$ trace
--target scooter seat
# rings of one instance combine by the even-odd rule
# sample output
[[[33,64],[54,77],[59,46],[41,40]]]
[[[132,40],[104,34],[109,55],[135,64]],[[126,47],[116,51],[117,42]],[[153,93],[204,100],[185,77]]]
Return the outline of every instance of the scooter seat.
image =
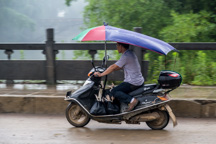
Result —
[[[153,89],[158,85],[156,84],[147,84],[139,88],[134,91],[130,92],[129,95],[134,96],[141,94],[146,91],[148,91]]]

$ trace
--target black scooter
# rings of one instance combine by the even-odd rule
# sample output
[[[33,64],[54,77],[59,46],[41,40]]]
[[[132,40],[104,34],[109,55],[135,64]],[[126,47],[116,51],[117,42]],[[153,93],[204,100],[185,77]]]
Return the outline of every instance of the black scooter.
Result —
[[[97,100],[95,96],[102,95],[103,98],[105,90],[105,86],[101,85],[101,77],[95,77],[93,72],[100,72],[100,73],[104,72],[106,68],[103,67],[104,64],[95,67],[92,60],[92,68],[88,75],[89,77],[85,82],[83,86],[74,92],[67,92],[65,100],[71,103],[66,107],[66,117],[69,123],[76,127],[82,127],[88,124],[91,119],[104,123],[119,124],[124,121],[128,124],[140,124],[140,122],[145,122],[151,129],[156,130],[160,130],[164,128],[168,125],[170,117],[172,120],[175,127],[177,124],[176,118],[168,104],[167,104],[170,100],[168,96],[169,92],[170,92],[180,86],[182,79],[181,75],[179,73],[172,71],[161,71],[158,80],[158,84],[147,84],[134,91],[128,94],[139,100],[139,104],[132,111],[126,112],[128,106],[123,103],[116,103],[119,108],[121,112],[113,114],[95,115],[90,113],[92,107]],[[104,58],[103,63],[106,62]],[[106,86],[106,79],[105,80],[105,84]]]

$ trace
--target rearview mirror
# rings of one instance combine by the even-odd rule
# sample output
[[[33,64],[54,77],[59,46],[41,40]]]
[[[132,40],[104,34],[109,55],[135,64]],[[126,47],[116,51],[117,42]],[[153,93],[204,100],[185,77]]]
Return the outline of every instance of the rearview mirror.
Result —
[[[92,66],[95,70],[96,71],[95,65],[94,64],[94,60],[92,58],[91,62]]]

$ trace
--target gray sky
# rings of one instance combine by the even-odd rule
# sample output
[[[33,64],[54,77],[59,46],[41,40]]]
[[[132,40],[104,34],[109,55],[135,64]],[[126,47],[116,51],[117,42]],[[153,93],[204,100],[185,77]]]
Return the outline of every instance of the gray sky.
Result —
[[[80,28],[84,26],[83,23],[83,12],[84,8],[86,5],[85,0],[78,0],[76,1],[71,3],[71,6],[66,6],[63,1],[61,6],[58,6],[57,3],[53,6],[57,9],[56,17],[48,17],[44,19],[41,19],[41,23],[38,26],[39,29],[44,31],[44,37],[45,35],[45,29],[50,28],[54,28],[55,32],[55,41],[58,42],[72,42],[72,38],[82,31]],[[63,0],[59,0],[61,1]]]
[[[81,32],[80,27],[83,27],[83,13],[84,7],[88,4],[83,0],[79,0],[72,2],[70,7],[65,5],[65,0],[33,0],[35,1],[27,0],[23,0],[19,2],[15,0],[11,0],[11,2],[7,4],[7,8],[10,8],[14,14],[12,15],[6,10],[3,11],[5,16],[4,18],[5,22],[3,22],[0,28],[1,32],[0,33],[0,42],[44,42],[46,37],[45,32],[47,28],[55,28],[55,42],[72,42],[72,38],[80,32]],[[22,24],[19,23],[20,19],[24,19],[20,15],[26,16],[34,22],[34,27],[32,30],[24,25],[24,21]],[[7,18],[8,13],[10,17]],[[3,4],[3,8],[5,7]],[[19,26],[22,25],[23,27]],[[25,21],[27,20],[22,20]]]
[[[40,15],[40,11],[36,11],[35,13],[35,17],[31,17],[32,20],[35,21],[35,26],[34,30],[27,30],[26,29],[25,34],[21,33],[11,34],[15,38],[9,36],[9,38],[5,40],[0,39],[0,43],[24,43],[28,42],[33,43],[45,43],[46,39],[46,29],[49,28],[54,28],[54,38],[56,43],[60,43],[75,42],[71,40],[74,37],[82,31],[82,30],[79,28],[84,27],[83,22],[83,13],[84,7],[88,4],[83,0],[78,0],[74,2],[71,3],[71,6],[66,6],[64,0],[38,0],[37,3],[40,7],[40,10],[43,11],[44,15]],[[24,59],[45,59],[45,56],[39,51],[32,52],[32,51],[15,51],[12,55],[12,59],[19,59],[24,56]],[[71,59],[73,54],[72,55],[72,51],[68,51],[70,52],[65,52],[66,54],[59,53],[58,56],[61,60],[61,57],[66,57],[66,59]],[[15,5],[14,6],[14,7],[21,10],[23,14],[27,14],[29,12],[22,9],[22,6],[17,5],[17,3],[11,3]],[[5,55],[3,50],[0,50],[0,59],[7,59],[7,55]],[[23,38],[17,40],[17,36],[16,36],[13,35],[23,36]],[[7,29],[3,30],[7,33],[9,33]],[[0,35],[3,32],[1,31]],[[14,27],[17,25],[13,25]]]

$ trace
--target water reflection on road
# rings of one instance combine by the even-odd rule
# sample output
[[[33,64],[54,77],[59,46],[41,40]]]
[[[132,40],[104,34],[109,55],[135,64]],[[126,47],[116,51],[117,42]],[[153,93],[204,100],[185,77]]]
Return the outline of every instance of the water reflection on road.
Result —
[[[20,114],[0,114],[0,143],[34,143],[41,144],[48,143],[57,144],[61,143],[68,144],[144,144],[158,144],[156,143],[165,144],[214,144],[216,140],[215,134],[216,130],[215,119],[204,118],[200,119],[194,118],[177,118],[179,123],[174,129],[171,122],[169,124],[164,130],[151,130],[144,122],[139,125],[135,124],[136,125],[122,123],[121,125],[113,124],[109,124],[99,123],[95,121],[91,120],[89,124],[85,127],[81,128],[76,128],[70,125],[67,121],[64,115],[42,115]]]
[[[95,128],[72,128],[68,129],[68,132],[73,135],[77,135],[77,136],[81,137],[81,139],[85,140],[89,139],[93,140],[97,139],[99,141],[110,142],[118,141],[118,140],[126,142],[138,142],[143,140],[143,142],[146,141],[146,138],[150,138],[149,140],[155,139],[154,140],[160,139],[161,140],[165,139],[171,135],[171,131],[166,130],[154,131],[146,128],[145,124],[141,124],[143,125],[133,127],[131,124],[128,128],[127,125],[123,125],[126,127],[116,127],[115,125],[111,125],[108,127],[104,125],[101,127],[96,126]]]
[[[5,89],[10,88],[8,89],[24,90],[44,90],[48,89],[63,90],[73,89],[77,89],[81,86],[81,82],[80,84],[63,84],[49,85],[51,86],[44,84],[9,84],[11,85],[4,84],[0,84],[0,89],[4,89],[5,87]]]

